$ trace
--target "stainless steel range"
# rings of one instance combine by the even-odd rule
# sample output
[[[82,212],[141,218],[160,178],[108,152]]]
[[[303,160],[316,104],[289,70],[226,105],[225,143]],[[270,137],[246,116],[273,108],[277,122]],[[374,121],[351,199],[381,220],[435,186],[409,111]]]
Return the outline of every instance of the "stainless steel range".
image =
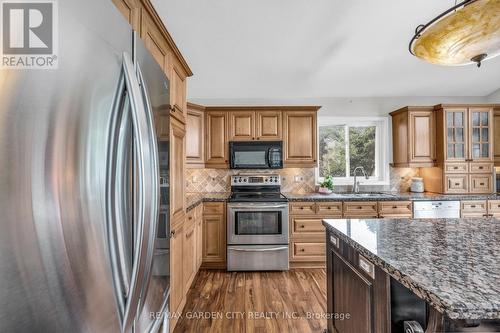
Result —
[[[227,238],[227,271],[285,270],[289,269],[288,199],[281,192],[281,177],[276,174],[263,175],[258,173],[254,175],[239,175],[231,177],[231,185],[232,193],[228,203]]]

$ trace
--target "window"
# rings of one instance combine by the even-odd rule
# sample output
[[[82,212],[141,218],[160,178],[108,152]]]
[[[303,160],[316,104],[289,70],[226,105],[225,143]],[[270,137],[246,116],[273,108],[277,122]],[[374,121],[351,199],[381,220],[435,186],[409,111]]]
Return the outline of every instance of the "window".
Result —
[[[319,127],[319,166],[317,174],[319,182],[329,175],[333,176],[336,184],[352,184],[354,175],[354,169],[359,166],[363,167],[369,177],[369,180],[361,180],[362,183],[377,184],[389,184],[389,171],[387,158],[389,146],[388,129],[388,118],[336,118],[326,117],[318,119]]]

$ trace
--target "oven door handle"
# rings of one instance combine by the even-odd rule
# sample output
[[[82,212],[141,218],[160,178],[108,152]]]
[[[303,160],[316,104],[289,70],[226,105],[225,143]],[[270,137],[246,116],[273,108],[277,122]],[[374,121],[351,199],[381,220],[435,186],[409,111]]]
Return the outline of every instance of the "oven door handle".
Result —
[[[245,248],[236,248],[232,247],[228,249],[230,250],[242,252],[268,252],[273,251],[286,250],[290,248],[287,246],[281,246],[283,247],[264,248],[257,248],[253,249]]]
[[[278,204],[274,205],[270,204],[247,204],[249,203],[241,204],[236,204],[230,203],[228,208],[248,209],[256,209],[254,208],[267,209],[285,208],[289,208],[287,204]]]

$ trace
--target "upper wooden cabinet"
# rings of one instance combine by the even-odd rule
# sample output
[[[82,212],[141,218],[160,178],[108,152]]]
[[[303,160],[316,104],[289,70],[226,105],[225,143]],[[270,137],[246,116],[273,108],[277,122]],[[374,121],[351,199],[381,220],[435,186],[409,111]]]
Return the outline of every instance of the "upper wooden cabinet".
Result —
[[[251,111],[235,111],[233,112],[229,112],[229,141],[248,141],[255,140],[255,112]]]
[[[139,0],[112,0],[112,1],[122,14],[136,31],[140,31],[141,11],[141,5]]]
[[[494,119],[492,131],[494,134],[494,139],[493,143],[494,147],[494,158],[495,166],[500,166],[500,106],[499,106],[495,108],[494,113]]]
[[[171,91],[171,96],[172,114],[178,119],[183,122],[184,122],[187,116],[187,102],[186,98],[187,94],[187,90],[186,79],[187,75],[177,59],[174,59],[172,68],[171,83],[170,81]]]
[[[317,109],[313,111],[286,111],[283,115],[284,119],[283,123],[284,137],[284,165],[287,167],[317,167]]]
[[[228,113],[223,111],[207,111],[205,115],[205,137],[206,141],[205,152],[206,158],[205,163],[207,167],[216,168],[228,168],[228,147],[227,124]]]
[[[278,141],[282,139],[282,111],[269,111],[266,110],[262,111],[256,111],[255,116],[255,136],[257,140],[261,140]]]
[[[434,166],[436,160],[435,149],[436,151],[435,138],[435,117],[433,107],[406,107],[391,113],[392,119],[393,143],[393,166],[398,167],[430,167]]]
[[[439,105],[435,107],[437,111],[437,130],[438,154],[441,161],[448,162],[493,162],[493,108],[488,106],[457,106]]]
[[[191,103],[187,103],[186,133],[186,159],[187,167],[203,167],[204,163],[204,146],[205,142],[204,133],[204,108],[205,107]]]

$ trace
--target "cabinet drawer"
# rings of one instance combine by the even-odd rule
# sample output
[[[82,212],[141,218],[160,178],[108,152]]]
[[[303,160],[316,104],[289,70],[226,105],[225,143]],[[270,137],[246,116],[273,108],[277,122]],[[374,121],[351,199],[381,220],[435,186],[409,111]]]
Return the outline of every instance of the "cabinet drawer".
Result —
[[[409,201],[390,201],[388,202],[379,202],[379,215],[382,219],[382,217],[405,217],[412,218],[412,203]]]
[[[317,214],[331,218],[338,217],[336,218],[341,218],[342,216],[342,202],[320,202],[316,204]]]
[[[470,189],[470,193],[493,193],[493,175],[491,174],[471,174],[470,177],[470,183],[469,187]]]
[[[314,260],[321,261],[326,260],[326,246],[325,242],[291,242],[292,249],[291,253],[292,259],[314,261]]]
[[[468,175],[452,175],[446,174],[445,177],[445,193],[467,193],[468,191]]]
[[[292,202],[294,203],[290,203],[290,215],[312,215],[316,214],[316,204],[313,202]]]
[[[461,213],[462,217],[481,217],[487,213],[487,201],[485,200],[478,200],[476,201],[462,201],[461,204]]]
[[[467,163],[446,163],[445,166],[445,172],[448,173],[466,173],[469,171]]]
[[[488,203],[488,214],[489,214],[497,218],[499,218],[500,216],[500,200],[489,200]]]
[[[493,173],[493,163],[470,163],[470,165],[469,167],[470,173],[486,173],[490,174]]]
[[[378,217],[378,206],[377,202],[345,202],[343,206],[344,217],[347,218],[352,217],[357,218],[355,217],[366,218],[374,218]]]
[[[325,229],[321,222],[323,220],[320,218],[313,218],[291,217],[292,226],[291,230],[292,236],[305,235],[324,235]]]
[[[203,206],[203,214],[206,215],[223,215],[224,213],[224,203],[220,202],[205,202]]]

